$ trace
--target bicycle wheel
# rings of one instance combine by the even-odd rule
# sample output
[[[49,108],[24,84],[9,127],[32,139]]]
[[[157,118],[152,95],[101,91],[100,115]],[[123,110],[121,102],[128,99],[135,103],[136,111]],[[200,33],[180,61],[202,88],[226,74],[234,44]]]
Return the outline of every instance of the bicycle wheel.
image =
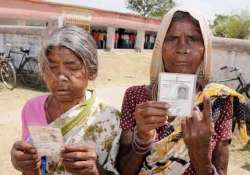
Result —
[[[23,64],[23,65],[20,70],[21,78],[22,83],[26,86],[33,88],[38,87],[40,84],[39,72],[38,63],[37,59],[33,58],[27,58]]]
[[[245,91],[245,93],[249,100],[250,98],[250,84],[249,82],[246,86]]]
[[[0,66],[1,66],[0,68],[0,72],[1,78],[4,84],[7,88],[11,90],[15,88],[16,86],[16,72],[14,67],[11,62],[3,61]]]

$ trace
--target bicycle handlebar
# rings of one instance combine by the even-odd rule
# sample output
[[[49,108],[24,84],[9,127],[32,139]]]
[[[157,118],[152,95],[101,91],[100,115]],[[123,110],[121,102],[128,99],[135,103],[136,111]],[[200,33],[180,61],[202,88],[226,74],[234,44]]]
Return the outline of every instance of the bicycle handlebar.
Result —
[[[220,68],[220,70],[229,69],[230,69],[229,73],[230,72],[240,71],[240,68],[236,67],[232,67],[224,66]]]
[[[19,54],[25,54],[29,55],[30,49],[25,48],[21,47],[14,47],[17,48],[13,50],[12,48],[12,44],[8,43],[5,45],[9,47],[9,52]]]
[[[20,50],[20,51],[24,53],[29,54],[30,50],[29,49],[25,49],[21,47]]]
[[[222,70],[229,68],[226,66],[224,66],[219,69]]]
[[[229,72],[239,71],[240,69],[236,67],[235,67]]]

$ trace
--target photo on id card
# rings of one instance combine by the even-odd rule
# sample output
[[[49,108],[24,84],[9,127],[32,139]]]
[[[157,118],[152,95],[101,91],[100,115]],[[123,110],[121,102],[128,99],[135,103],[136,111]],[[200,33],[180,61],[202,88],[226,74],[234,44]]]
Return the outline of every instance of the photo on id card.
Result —
[[[193,104],[195,96],[196,79],[196,75],[192,74],[167,73],[161,73],[159,74],[158,87],[158,101],[165,102],[167,102],[170,106],[169,111],[168,109],[169,115],[170,116],[185,117],[189,117],[191,116]]]

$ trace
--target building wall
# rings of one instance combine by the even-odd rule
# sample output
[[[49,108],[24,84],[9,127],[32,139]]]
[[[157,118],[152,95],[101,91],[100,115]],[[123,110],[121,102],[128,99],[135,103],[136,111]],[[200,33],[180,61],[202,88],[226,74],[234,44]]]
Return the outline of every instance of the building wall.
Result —
[[[31,26],[47,26],[48,22],[52,19],[64,19],[62,24],[71,24],[80,26],[88,29],[89,30],[91,26],[96,27],[98,26],[111,29],[108,34],[109,38],[106,40],[109,40],[107,47],[110,51],[114,48],[113,41],[115,34],[116,29],[120,28],[128,30],[134,30],[139,36],[143,36],[144,32],[157,32],[160,23],[160,19],[148,18],[134,15],[115,12],[102,10],[98,9],[88,8],[70,5],[60,4],[47,2],[40,0],[12,0],[8,2],[4,0],[0,0],[0,19],[1,25]],[[139,37],[135,40],[137,40],[136,46],[135,48],[140,51],[143,50],[144,42],[143,37]]]
[[[112,39],[113,39],[115,28],[119,28],[136,29],[138,36],[136,46],[137,49],[142,49],[144,41],[143,37],[146,31],[157,31],[161,20],[126,14],[95,9],[90,9],[79,7],[69,6],[43,2],[36,0],[14,0],[8,1],[4,0],[0,0],[0,17],[6,18],[31,19],[50,20],[50,18],[56,19],[63,15],[72,14],[78,15],[86,13],[85,18],[91,18],[90,25],[102,25],[110,29],[108,34],[110,42],[110,48],[112,51],[113,43]],[[218,38],[214,38],[213,43],[213,54],[212,65],[213,78],[217,80],[227,78],[232,75],[225,71],[220,71],[219,68],[225,65],[232,66],[237,66],[242,69],[242,73],[248,82],[250,82],[250,71],[248,68],[250,65],[250,41]],[[27,34],[23,33],[19,34],[14,32],[10,33],[3,33],[0,26],[0,51],[3,51],[7,42],[13,42],[13,45],[27,47],[32,47],[32,54],[36,55],[39,49],[42,36],[35,34]],[[25,24],[22,20],[21,24]]]
[[[61,14],[61,9],[59,8],[60,7],[55,5],[42,3],[34,2],[26,0],[14,0],[8,1],[4,0],[0,0],[0,17],[14,18],[23,19],[32,19],[45,20],[49,18],[49,17],[58,16]]]
[[[36,57],[40,54],[39,53],[41,46],[41,36],[35,35],[28,35],[10,34],[0,34],[0,52],[4,52],[4,53],[8,52],[9,49],[16,51],[20,51],[20,49],[21,47],[25,49],[30,49],[30,53],[29,56],[33,56]],[[13,57],[13,62],[15,67],[18,67],[21,61],[22,57],[22,55],[20,54],[11,54],[12,59]]]
[[[92,13],[92,17],[91,24],[94,25],[98,25],[109,26],[119,28],[124,28],[138,30],[150,31],[154,31],[157,32],[161,21],[160,19],[148,18],[143,17],[139,16],[132,15],[119,13],[114,12],[110,12],[99,10],[93,10]]]
[[[235,67],[235,66],[240,68],[243,76],[246,80],[247,83],[250,83],[250,40],[231,39],[223,38],[214,38],[213,40],[213,44],[212,65],[212,76],[214,80],[221,80],[230,78],[235,77],[235,72],[232,73],[228,70],[220,70],[220,68],[224,66]],[[235,81],[234,82],[226,83],[226,85],[236,88],[239,82]],[[249,99],[248,102],[250,102]]]
[[[28,19],[47,20],[52,17],[55,17],[71,15],[75,15],[76,18],[84,18],[90,21],[92,25],[103,25],[107,27],[109,26],[125,28],[132,29],[136,29],[140,28],[146,31],[157,31],[158,27],[160,23],[160,19],[148,18],[143,17],[134,15],[115,12],[102,10],[98,9],[88,8],[70,5],[65,5],[36,0],[14,0],[8,1],[4,0],[0,0],[0,18],[9,18]]]

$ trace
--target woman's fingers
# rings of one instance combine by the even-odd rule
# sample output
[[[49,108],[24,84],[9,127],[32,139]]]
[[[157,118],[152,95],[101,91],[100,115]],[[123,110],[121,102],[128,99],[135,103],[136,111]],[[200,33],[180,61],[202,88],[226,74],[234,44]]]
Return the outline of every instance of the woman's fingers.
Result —
[[[167,117],[163,116],[150,116],[146,118],[145,118],[144,122],[146,123],[144,124],[150,124],[165,123],[167,121]]]
[[[63,151],[62,152],[62,157],[63,161],[62,162],[66,170],[72,173],[78,174],[82,174],[83,172],[86,174],[94,174],[95,171],[96,173],[96,163],[97,157],[96,153],[95,146],[94,144],[87,144],[85,145],[66,145]]]
[[[182,133],[184,141],[186,141],[187,129],[186,119],[184,119],[181,121],[181,125]]]
[[[94,160],[94,162],[97,158],[95,146],[95,144],[87,144],[83,145],[66,145],[64,149],[61,154],[62,157],[64,161],[74,162],[77,161],[81,161]]]
[[[211,101],[209,97],[205,96],[203,102],[204,100],[204,109],[202,115],[203,113],[202,117],[203,116],[202,120],[203,122],[203,126],[205,126],[209,129],[208,131],[210,134],[211,136],[214,132],[214,124],[212,118],[212,108]]]
[[[198,107],[195,107],[192,113],[192,117],[191,118],[187,118],[182,122],[182,126],[183,136],[186,144],[190,145],[189,146],[194,144],[195,143],[204,142],[201,144],[208,144],[209,142],[209,140],[212,134],[211,126],[213,125],[211,118],[211,104],[209,98],[205,97],[204,102],[204,108],[202,112],[200,111]]]
[[[133,112],[133,116],[135,119],[138,133],[143,137],[148,138],[152,136],[153,137],[154,136],[153,131],[157,128],[161,127],[165,125],[167,121],[167,112],[169,107],[167,103],[164,102],[148,101],[147,102],[137,105],[134,114]]]
[[[149,124],[145,126],[145,130],[146,130],[150,131],[163,126],[167,123],[163,122],[162,123],[150,124]]]
[[[167,110],[163,109],[156,108],[150,107],[148,107],[143,110],[141,110],[141,115],[143,115],[145,117],[150,116],[154,116],[152,115],[157,116],[166,116],[167,114]]]
[[[186,129],[184,135],[185,133],[186,137],[190,138],[192,135],[192,133],[194,129],[193,121],[192,118],[186,118],[185,122],[186,126]]]
[[[200,108],[196,107],[195,108],[192,112],[192,117],[190,117],[191,122],[192,120],[191,124],[195,126],[198,126],[200,121],[202,120],[202,112],[198,109]]]
[[[34,146],[30,144],[26,143],[22,141],[17,141],[16,143],[15,141],[14,148],[14,149],[22,151],[33,154],[37,153],[37,152]]]
[[[147,118],[139,119],[136,120],[137,127],[138,131],[142,131],[145,132],[150,131],[163,126],[165,125],[167,121],[167,117],[163,116],[148,116]]]
[[[26,153],[22,151],[18,151],[18,150],[14,152],[14,155],[17,161],[21,161],[32,160],[37,160],[38,158],[38,154],[34,154]]]
[[[63,152],[67,153],[68,152],[88,152],[88,151],[93,149],[95,148],[95,144],[94,143],[92,144],[85,144],[79,145],[73,144],[69,145],[65,145],[62,151]]]
[[[209,97],[205,96],[203,102],[204,106],[203,113],[203,119],[202,117],[203,122],[208,123],[206,124],[210,124],[212,122],[211,115],[212,111],[210,99]]]
[[[90,169],[94,168],[94,166],[93,161],[69,161],[65,160],[64,159],[63,164],[66,168],[71,170],[71,172],[75,169],[83,169],[87,168]]]
[[[134,115],[134,118],[141,123],[141,122],[146,123],[152,124],[153,123],[158,122],[162,122],[162,121],[167,119],[167,110],[163,109],[156,108],[152,107],[144,107],[146,108],[142,108],[136,109],[136,110],[133,115]]]
[[[32,169],[30,170],[38,168],[40,164],[40,160],[38,159],[36,160],[31,160],[21,161],[17,161],[18,165],[21,169]]]
[[[168,104],[165,102],[150,101],[148,101],[137,105],[136,107],[141,108],[145,108],[149,107],[161,109],[166,110],[169,108],[169,104]]]
[[[65,160],[76,160],[81,161],[92,160],[90,159],[96,160],[97,157],[96,156],[95,152],[69,152],[71,153],[66,153],[62,154],[62,158]]]

